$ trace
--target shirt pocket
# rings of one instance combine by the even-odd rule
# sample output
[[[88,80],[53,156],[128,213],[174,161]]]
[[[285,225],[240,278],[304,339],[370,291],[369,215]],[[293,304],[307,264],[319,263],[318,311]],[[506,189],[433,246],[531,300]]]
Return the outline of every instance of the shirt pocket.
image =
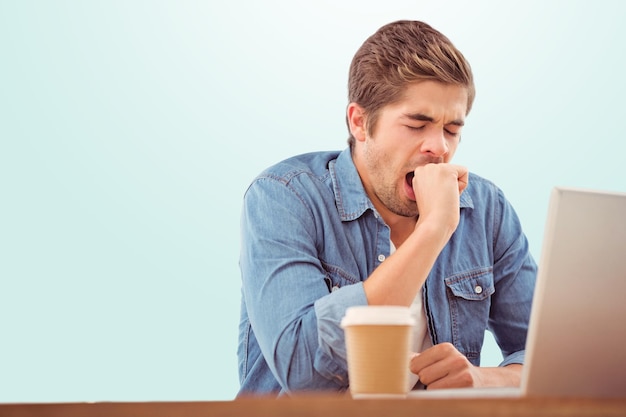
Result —
[[[480,355],[484,338],[484,333],[487,328],[491,303],[491,296],[495,291],[493,272],[491,267],[470,270],[458,273],[444,279],[447,290],[447,296],[450,308],[453,344],[474,364],[478,365],[480,361]]]
[[[491,296],[495,291],[493,275],[491,267],[462,272],[444,279],[446,285],[454,296],[470,301],[478,301],[483,300]]]

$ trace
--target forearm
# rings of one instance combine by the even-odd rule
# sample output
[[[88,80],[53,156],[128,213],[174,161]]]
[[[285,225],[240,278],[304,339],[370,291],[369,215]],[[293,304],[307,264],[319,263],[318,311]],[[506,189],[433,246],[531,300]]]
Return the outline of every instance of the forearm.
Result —
[[[363,284],[368,303],[372,305],[410,305],[421,288],[441,251],[453,232],[432,223],[424,222],[417,224],[415,230],[398,249],[375,270]]]

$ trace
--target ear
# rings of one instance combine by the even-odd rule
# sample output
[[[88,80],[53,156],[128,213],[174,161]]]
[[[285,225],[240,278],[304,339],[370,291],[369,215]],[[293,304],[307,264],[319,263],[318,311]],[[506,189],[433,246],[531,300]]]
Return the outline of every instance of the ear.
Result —
[[[357,104],[351,101],[347,108],[347,119],[349,127],[351,133],[357,141],[365,141],[366,135],[366,116],[363,108]]]

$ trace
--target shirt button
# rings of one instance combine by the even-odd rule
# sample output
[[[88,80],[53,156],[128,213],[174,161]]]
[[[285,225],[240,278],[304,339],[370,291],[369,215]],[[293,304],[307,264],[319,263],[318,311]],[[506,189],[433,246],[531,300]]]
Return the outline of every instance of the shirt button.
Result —
[[[477,294],[481,294],[483,290],[481,286],[479,285],[477,285],[474,290],[475,290],[476,295]]]
[[[381,263],[382,262],[386,259],[385,256],[386,255],[380,254],[378,255],[378,259]]]

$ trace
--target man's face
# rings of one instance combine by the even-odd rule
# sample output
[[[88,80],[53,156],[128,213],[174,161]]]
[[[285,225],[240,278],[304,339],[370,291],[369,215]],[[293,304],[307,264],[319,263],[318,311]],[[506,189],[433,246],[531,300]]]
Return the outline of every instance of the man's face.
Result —
[[[380,111],[377,123],[371,136],[364,131],[357,139],[355,147],[355,162],[367,193],[377,209],[385,217],[391,213],[406,217],[417,217],[418,211],[412,185],[413,172],[416,167],[430,163],[450,163],[459,143],[461,130],[465,119],[467,104],[467,91],[464,87],[439,83],[434,81],[424,81],[409,85],[402,100],[384,107]]]

